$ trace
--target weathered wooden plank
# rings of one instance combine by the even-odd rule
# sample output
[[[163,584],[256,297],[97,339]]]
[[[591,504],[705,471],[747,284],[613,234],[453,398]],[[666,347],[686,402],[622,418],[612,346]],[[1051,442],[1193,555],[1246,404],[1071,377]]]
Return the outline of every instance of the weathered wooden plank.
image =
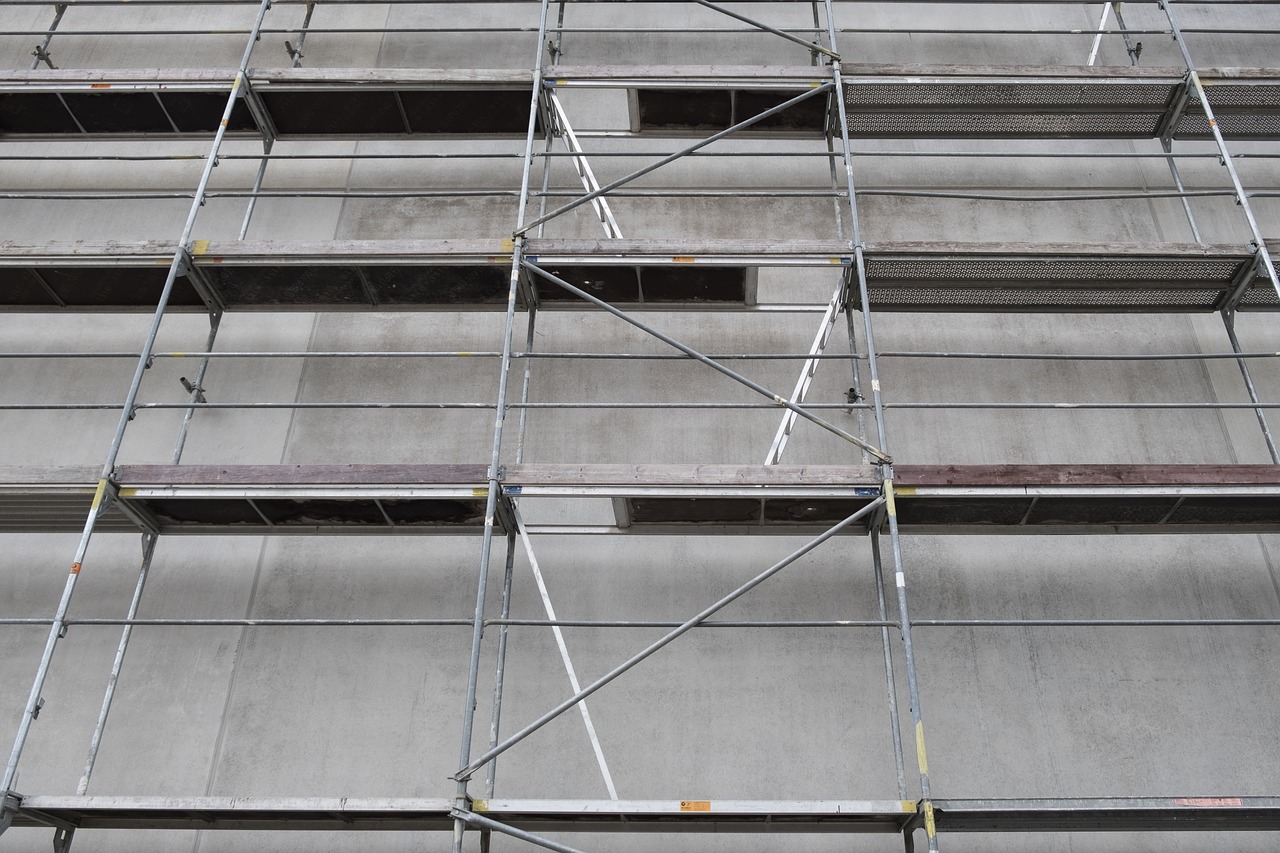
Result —
[[[460,484],[468,486],[487,482],[487,466],[480,464],[319,464],[315,465],[128,465],[117,468],[114,480],[122,487],[134,487],[172,485],[205,486],[240,485],[331,485],[335,486],[390,485],[398,486]]]
[[[439,239],[435,240],[350,240],[285,242],[281,241],[200,241],[193,245],[192,255],[198,265],[229,263],[240,265],[317,264],[370,264],[403,262],[428,263],[435,261],[443,263],[456,263],[469,260],[477,263],[509,265],[512,251],[511,240],[495,239]]]
[[[1121,486],[1280,485],[1280,465],[1175,465],[1153,464],[1129,465],[1009,465],[899,465],[894,468],[896,484],[906,486],[1093,486]]]
[[[625,465],[524,464],[507,466],[504,478],[504,484],[515,485],[691,486],[833,486],[880,485],[875,470],[872,466],[781,466],[706,464],[641,464]]]
[[[198,263],[215,263],[217,258],[242,263],[376,263],[441,259],[442,263],[472,258],[488,264],[511,258],[509,240],[493,239],[280,241],[199,241],[192,248]],[[998,258],[1015,256],[1049,260],[1055,257],[1099,259],[1118,258],[1249,260],[1250,254],[1239,246],[1178,243],[1062,243],[922,241],[868,242],[864,251],[868,258],[889,256]],[[851,252],[846,242],[830,240],[765,240],[595,239],[531,238],[526,245],[528,255],[570,255],[686,257],[725,255],[760,257],[763,265],[771,255],[843,256]],[[92,241],[29,243],[0,240],[0,264],[23,260],[56,263],[66,259],[107,262],[115,258],[169,261],[175,248],[161,241]]]
[[[62,69],[8,70],[0,71],[0,88],[12,86],[36,86],[53,88],[105,83],[125,85],[134,84],[181,86],[186,85],[197,85],[202,88],[210,86],[225,86],[228,90],[237,73],[235,68],[188,69],[140,68],[101,69]]]
[[[912,64],[874,64],[852,63],[841,66],[846,85],[855,86],[864,81],[881,82],[894,78],[912,81],[945,82],[959,78],[970,82],[986,78],[1007,82],[1018,79],[1034,80],[1077,79],[1085,83],[1116,81],[1180,83],[1184,70],[1172,67]],[[374,68],[253,68],[250,81],[267,86],[328,87],[354,85],[425,87],[438,86],[515,86],[532,84],[532,71],[522,69]],[[756,83],[774,80],[786,83],[831,78],[829,70],[805,66],[701,65],[584,65],[557,67],[552,74],[555,80],[667,80],[723,82],[736,79]],[[74,86],[86,83],[155,84],[171,87],[230,85],[236,74],[234,67],[177,69],[162,68],[4,70],[0,75],[0,86]],[[1220,81],[1246,85],[1280,80],[1280,69],[1260,67],[1200,69],[1201,80],[1210,85]]]
[[[101,467],[79,466],[28,466],[6,465],[0,467],[0,488],[12,485],[70,485],[74,486],[85,485],[91,488],[96,487],[101,471]]]
[[[690,240],[668,239],[610,239],[530,238],[525,246],[527,255],[650,256],[665,258],[728,255],[736,256],[811,255],[829,257],[852,255],[852,250],[847,242],[832,240],[750,240],[730,239]]]
[[[1250,256],[1249,252],[1240,246],[1184,243],[1132,243],[1110,242],[1089,243],[971,242],[949,241],[868,242],[863,250],[867,257],[893,255],[988,257],[1021,256],[1048,258],[1057,256],[1097,258],[1104,261],[1110,257],[1147,257],[1159,259],[1206,258],[1247,260]]]
[[[830,80],[832,75],[829,69],[809,66],[693,65],[638,65],[606,65],[556,66],[548,75],[557,81],[623,81],[640,80],[657,82],[676,81],[696,83],[701,80],[720,83],[736,80],[754,83],[776,81],[792,85],[811,80]]]
[[[127,264],[171,262],[177,248],[175,244],[152,240],[148,241],[88,241],[33,243],[21,243],[13,241],[0,241],[0,265],[22,265],[40,263],[64,263],[81,261],[85,263],[104,264],[119,261]]]
[[[1093,465],[900,465],[895,466],[895,484],[902,486],[1028,486],[1081,485],[1114,486],[1280,485],[1280,465],[1167,465],[1163,464]],[[507,465],[502,481],[509,485],[657,485],[717,486],[769,485],[822,486],[879,485],[876,469],[870,466],[651,465],[643,464],[541,464]],[[488,478],[484,464],[323,464],[317,465],[126,465],[118,467],[114,480],[123,487],[166,485],[354,485],[481,484]],[[0,466],[0,486],[94,486],[99,470],[86,466]]]
[[[256,68],[250,74],[251,85],[272,89],[290,87],[302,89],[343,87],[351,85],[396,88],[428,88],[439,87],[459,88],[499,86],[503,88],[520,87],[532,87],[533,71],[521,69],[411,68]]]

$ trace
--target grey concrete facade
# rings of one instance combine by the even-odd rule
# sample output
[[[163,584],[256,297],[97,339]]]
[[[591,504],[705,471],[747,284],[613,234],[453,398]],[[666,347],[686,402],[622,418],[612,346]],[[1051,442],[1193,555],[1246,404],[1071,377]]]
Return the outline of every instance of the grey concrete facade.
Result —
[[[1280,794],[1276,625],[1131,627],[918,627],[914,639],[933,798],[1260,797]],[[471,643],[470,626],[240,627],[140,626],[134,633],[88,793],[105,796],[454,797]],[[916,800],[920,795],[902,644],[892,636],[908,791],[897,791],[880,631],[863,627],[697,628],[587,701],[605,758],[622,800]],[[183,464],[489,463],[503,336],[502,312],[227,312],[215,345],[218,352],[477,352],[477,358],[214,358],[204,384],[211,403],[481,403],[488,408],[211,408],[195,411]],[[1235,360],[1071,361],[885,357],[879,362],[893,459],[911,465],[1271,463]],[[1194,243],[1193,234],[1156,140],[855,139],[856,204],[863,242]],[[904,535],[903,566],[914,619],[1280,619],[1276,535],[1231,532],[1193,535]],[[161,536],[139,616],[156,619],[471,619],[482,547],[479,536],[224,536]],[[277,141],[247,239],[300,241],[509,238],[516,227],[524,140],[412,140]],[[691,360],[536,359],[529,401],[606,406],[508,412],[501,460],[569,464],[761,464],[779,423],[778,408],[644,409],[627,403],[758,403],[760,398]],[[202,139],[0,140],[0,214],[10,243],[177,240],[210,143]],[[650,173],[610,202],[627,238],[849,241],[849,202],[833,196],[826,140],[740,138]],[[3,353],[117,353],[116,357],[5,359],[0,404],[102,403],[115,410],[4,409],[0,465],[101,466],[151,317],[142,313],[13,313],[0,315]],[[684,620],[805,543],[805,536],[534,535],[533,542],[560,620]],[[843,63],[1084,66],[1102,8],[1092,4],[836,3],[833,8]],[[301,66],[319,69],[531,69],[538,55],[538,3],[317,3]],[[1157,355],[1230,353],[1222,318],[1211,314],[882,313],[873,317],[879,351]],[[690,3],[567,3],[562,64],[809,66],[809,51]],[[232,68],[239,60],[256,5],[72,5],[48,48],[59,69]],[[119,635],[119,626],[74,625],[58,645],[13,789],[26,794],[75,794]],[[644,312],[645,321],[703,353],[805,353],[840,270],[762,268],[759,311]],[[866,536],[838,536],[717,615],[730,620],[877,620],[877,590]],[[449,833],[79,830],[72,850],[448,850]],[[602,800],[609,797],[580,716],[570,711],[498,759],[497,797]],[[1274,850],[1274,832],[942,834],[944,851]],[[1272,4],[1175,4],[1199,68],[1275,66],[1280,13]],[[75,533],[0,533],[0,617],[48,619],[62,592],[79,537]],[[900,835],[632,834],[554,835],[581,850],[900,850]],[[625,92],[564,89],[566,106],[604,184],[691,140],[625,137]],[[507,734],[573,694],[549,627],[512,627],[501,711]],[[1245,247],[1253,238],[1211,141],[1176,143],[1201,242]],[[128,609],[141,559],[137,534],[95,533],[77,585],[73,617],[121,619]],[[533,330],[539,352],[665,354],[672,349],[601,311],[542,311]],[[263,146],[239,137],[226,141],[191,239],[235,241]],[[0,744],[13,742],[49,627],[0,623]],[[1274,141],[1230,141],[1264,237],[1280,245],[1280,170]],[[660,629],[566,627],[563,637],[584,685],[662,634]],[[119,464],[168,463],[184,411],[142,408],[126,428]],[[3,3],[2,64],[23,70],[54,9]],[[1143,46],[1140,67],[1183,67],[1160,6],[1134,2],[1123,13]],[[788,465],[862,464],[858,448],[802,421],[784,450]],[[306,7],[282,2],[269,11],[251,66],[283,69]],[[184,404],[197,358],[157,358],[143,380],[140,403]],[[528,504],[530,524],[611,524],[608,500],[571,498]],[[155,351],[199,353],[209,329],[204,314],[166,316]],[[498,631],[488,628],[482,649],[474,756],[487,744]],[[816,8],[804,3],[743,3],[732,8],[780,28],[813,28]],[[858,358],[822,361],[807,400],[842,404]],[[797,359],[726,362],[784,397],[796,382]],[[511,617],[546,618],[523,548],[516,553]],[[1236,327],[1246,353],[1280,353],[1273,314],[1240,314]],[[565,157],[537,161],[533,190],[548,171],[553,207],[581,189]],[[589,206],[549,221],[547,237],[602,237]],[[981,404],[1190,403],[1183,409],[965,408]],[[0,836],[0,851],[47,850],[51,830],[16,826]],[[1275,359],[1249,361],[1262,401],[1280,400]],[[506,538],[494,537],[487,614],[497,615]],[[1122,37],[1108,31],[1096,64],[1129,66]],[[859,418],[837,406],[819,414],[853,433]],[[1035,195],[1141,196],[1045,202]],[[827,352],[850,354],[842,322]],[[517,313],[514,348],[523,352],[526,314]],[[377,159],[373,155],[450,154],[444,159]],[[757,192],[749,198],[696,193],[718,188]],[[534,849],[495,834],[495,850]],[[141,30],[203,30],[201,35],[131,34]],[[523,360],[509,374],[518,395]]]

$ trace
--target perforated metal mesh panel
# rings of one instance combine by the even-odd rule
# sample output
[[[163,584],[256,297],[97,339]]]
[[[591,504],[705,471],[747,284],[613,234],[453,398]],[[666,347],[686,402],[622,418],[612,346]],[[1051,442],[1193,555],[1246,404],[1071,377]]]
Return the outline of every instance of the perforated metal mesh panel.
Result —
[[[1235,107],[1280,109],[1280,84],[1266,83],[1248,85],[1234,84],[1211,84],[1206,85],[1206,93],[1212,107]]]
[[[1252,114],[1216,113],[1219,128],[1225,137],[1244,137],[1268,139],[1280,138],[1280,114]],[[1193,137],[1207,137],[1211,135],[1207,121],[1204,114],[1186,115],[1179,121],[1175,136],[1180,138]]]
[[[994,309],[1031,311],[1068,309],[1102,312],[1127,311],[1211,311],[1223,294],[1217,289],[1170,290],[1140,289],[1125,290],[1111,289],[1063,289],[995,287],[991,288],[893,287],[871,287],[869,294],[872,310],[971,310]]]
[[[1052,137],[1149,137],[1155,134],[1162,116],[1158,113],[1036,113],[1029,112],[989,113],[980,107],[968,112],[928,113],[848,113],[848,128],[851,135],[864,137],[931,136],[980,137],[999,136]]]
[[[1255,309],[1275,309],[1280,308],[1280,297],[1270,282],[1264,278],[1257,278],[1252,283],[1237,306],[1240,310]]]
[[[975,83],[941,82],[865,83],[854,81],[846,85],[846,104],[853,107],[888,108],[898,106],[934,106],[977,108],[986,106],[1055,107],[1063,110],[1103,106],[1138,108],[1162,107],[1171,100],[1175,87],[1172,83],[1112,83],[1101,81],[1028,82],[1000,81]]]
[[[1170,281],[1205,282],[1217,288],[1226,286],[1242,263],[1234,259],[1187,258],[1183,259],[1106,257],[1088,258],[1027,258],[893,257],[867,257],[867,273],[870,280],[889,279],[934,282],[938,281],[1021,280],[1067,282],[1090,282],[1098,280],[1164,282]]]

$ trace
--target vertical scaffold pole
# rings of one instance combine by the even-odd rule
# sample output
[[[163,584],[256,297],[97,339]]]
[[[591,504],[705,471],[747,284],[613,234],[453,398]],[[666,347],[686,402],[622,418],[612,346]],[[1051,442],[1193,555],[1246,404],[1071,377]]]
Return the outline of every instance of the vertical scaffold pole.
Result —
[[[1280,296],[1280,277],[1260,229],[1247,194],[1240,179],[1195,64],[1173,12],[1171,0],[1159,0],[1159,5],[1168,20],[1172,36],[1178,47],[1185,64],[1188,84],[1192,87],[1199,101],[1218,151],[1220,161],[1230,178],[1236,203],[1241,209],[1248,224],[1260,266],[1276,291]],[[1255,411],[1273,462],[1279,458],[1262,409],[1258,407]],[[1236,359],[1251,399],[1257,405],[1258,399],[1247,366],[1242,359]],[[1235,352],[1240,352],[1232,317],[1225,310],[1222,315],[1227,332]],[[1171,135],[1175,128],[1169,127],[1166,132]]]
[[[516,532],[513,528],[507,532],[504,577],[500,617],[504,622],[500,627],[495,676],[495,686],[491,714],[489,747],[493,748],[499,742],[502,694],[504,685],[505,666],[509,627],[505,622],[509,618],[513,580],[514,559],[516,547]],[[485,798],[491,798],[495,790],[497,761],[491,763],[487,766],[484,793]]]
[[[86,795],[95,764],[132,634],[133,624],[124,624],[97,721],[91,737],[84,771],[77,787],[77,795]],[[210,311],[210,332],[207,340],[206,355],[201,361],[190,395],[190,405],[185,411],[171,458],[172,464],[178,464],[181,459],[197,402],[203,401],[204,381],[210,361],[207,354],[212,352],[220,325],[222,311],[215,309]],[[143,535],[143,554],[134,592],[126,616],[127,623],[131,623],[137,617],[158,539],[158,534],[149,532]]]
[[[122,408],[121,416],[111,441],[98,484],[66,582],[53,618],[50,630],[20,722],[0,786],[0,792],[13,788],[19,762],[31,727],[41,704],[41,695],[58,640],[65,632],[67,614],[81,569],[99,516],[104,508],[109,486],[127,427],[133,415],[145,371],[149,368],[160,327],[179,272],[184,262],[184,249],[190,240],[198,214],[204,202],[208,184],[236,102],[244,87],[251,55],[260,33],[271,0],[262,0],[218,126],[186,219]]]
[[[1280,278],[1252,209],[1248,196],[1238,175],[1204,87],[1173,12],[1171,0],[1159,0],[1159,6],[1163,10],[1170,25],[1171,33],[1184,60],[1189,82],[1193,87],[1206,118],[1209,129],[1217,147],[1220,161],[1230,177],[1236,202],[1241,208],[1247,221],[1254,244],[1257,248],[1263,268],[1276,291],[1280,296]]]
[[[881,627],[881,635],[884,660],[891,731],[899,798],[904,800],[907,796],[904,756],[901,737],[901,726],[897,698],[897,689],[894,673],[889,631],[888,627]],[[887,621],[888,617],[881,550],[878,531],[873,528],[870,534],[875,582],[877,594],[878,616],[880,620]]]
[[[925,746],[925,739],[898,524],[894,499],[892,461],[883,464],[883,490],[897,593],[898,612],[914,731],[921,795],[920,808],[930,853],[935,853],[938,849]],[[855,271],[864,324],[869,375],[879,448],[886,456],[890,455],[878,368],[857,202],[840,59],[834,58],[831,64],[841,141],[850,216],[850,242],[854,251]],[[836,49],[836,32],[832,0],[825,0],[828,34],[832,50]]]
[[[487,478],[488,488],[473,625],[473,631],[463,720],[459,767],[466,767],[471,761],[471,755],[488,577],[500,490],[500,469],[503,431],[512,351],[516,306],[522,272],[524,237],[515,236],[512,246],[512,262],[503,336],[503,343],[491,454]],[[534,139],[541,94],[543,73],[543,45],[546,37],[549,0],[541,0],[538,37],[526,136],[516,228],[517,236],[524,228],[532,167]],[[461,811],[470,811],[467,774],[457,779],[456,806]],[[466,822],[458,817],[454,822],[453,853],[462,853]]]
[[[122,631],[98,718],[91,738],[83,774],[77,786],[77,795],[86,795],[113,700],[132,632],[133,624],[126,624]],[[134,592],[126,616],[128,623],[136,619],[142,595],[149,575],[151,564],[158,538],[156,534],[146,533],[143,537],[143,555]]]
[[[532,356],[535,346],[535,328],[539,306],[534,298],[535,290],[531,285],[528,294],[526,337],[523,371],[515,462],[518,464],[524,462],[529,410],[528,406],[534,360]],[[545,216],[552,162],[550,155],[554,141],[548,122],[542,165],[541,186],[539,201],[539,217]],[[557,65],[562,54],[563,33],[565,14],[565,0],[559,0],[554,40],[548,41],[547,46],[551,67]],[[537,236],[542,237],[545,231],[545,222],[537,229]],[[508,626],[503,625],[500,630],[501,636],[505,637]]]

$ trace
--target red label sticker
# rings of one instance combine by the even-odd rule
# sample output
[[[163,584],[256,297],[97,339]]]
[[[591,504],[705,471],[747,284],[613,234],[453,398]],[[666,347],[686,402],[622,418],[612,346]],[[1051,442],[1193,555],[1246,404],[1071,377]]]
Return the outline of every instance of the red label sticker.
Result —
[[[1177,798],[1173,800],[1174,804],[1183,806],[1202,807],[1234,807],[1243,806],[1243,798],[1233,797],[1226,798]]]

